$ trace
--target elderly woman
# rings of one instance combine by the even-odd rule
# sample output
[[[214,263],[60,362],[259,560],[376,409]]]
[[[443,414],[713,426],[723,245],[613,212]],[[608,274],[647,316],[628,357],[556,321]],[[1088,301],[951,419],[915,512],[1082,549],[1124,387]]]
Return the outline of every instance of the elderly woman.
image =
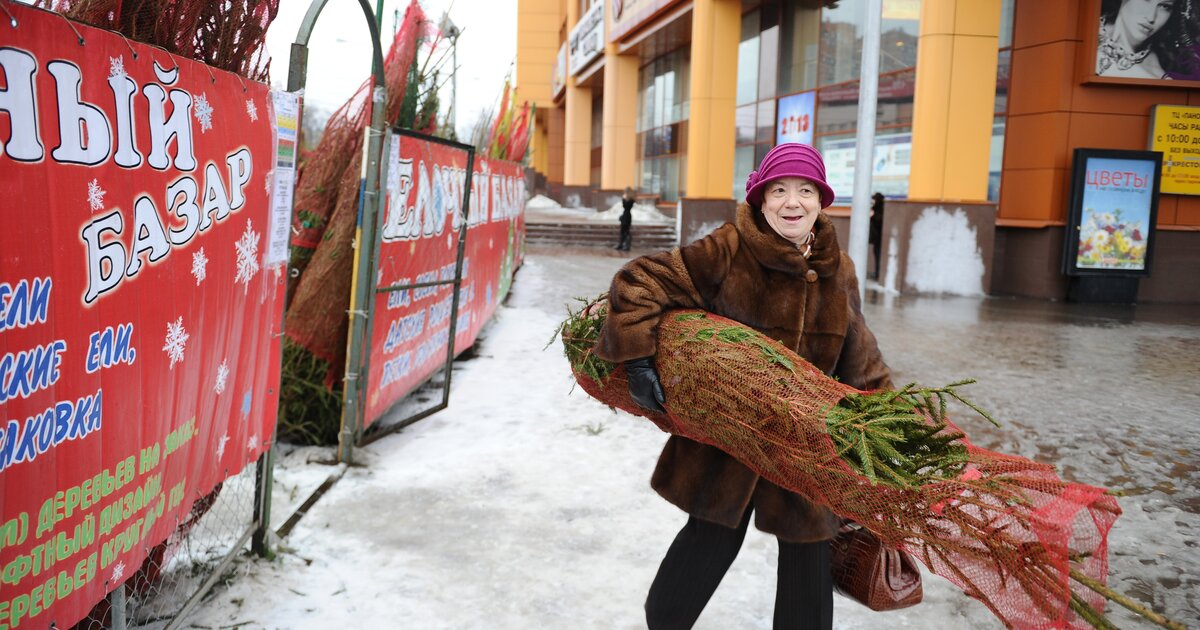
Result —
[[[861,390],[891,387],[889,371],[863,318],[853,264],[839,247],[832,222],[822,212],[834,199],[820,154],[807,144],[782,144],[771,150],[748,179],[746,201],[737,208],[735,221],[685,247],[632,260],[614,276],[609,295],[610,312],[595,351],[605,360],[626,362],[632,398],[647,409],[660,410],[665,400],[652,360],[656,352],[655,328],[663,312],[672,308],[701,308],[738,321],[787,345],[818,368]],[[679,436],[669,437],[650,483],[660,495],[689,514],[688,522],[672,543],[651,586],[645,606],[649,628],[691,628],[738,553],[753,513],[756,528],[778,537],[779,553],[774,628],[831,628],[833,611],[829,540],[835,535],[839,520],[828,510],[765,480],[722,451]]]

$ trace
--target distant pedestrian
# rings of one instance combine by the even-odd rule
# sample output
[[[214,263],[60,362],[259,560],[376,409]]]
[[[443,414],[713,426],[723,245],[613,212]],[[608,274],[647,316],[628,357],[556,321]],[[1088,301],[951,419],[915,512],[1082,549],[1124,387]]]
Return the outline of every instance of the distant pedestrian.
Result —
[[[626,187],[622,200],[623,211],[620,217],[620,236],[618,245],[614,248],[620,251],[629,251],[631,248],[631,230],[632,216],[631,212],[635,202],[634,192],[631,187]]]
[[[879,275],[885,199],[882,193],[876,192],[872,197],[872,210],[869,223],[869,243],[873,249],[874,259],[873,263],[874,267],[873,272],[870,277],[878,279]]]

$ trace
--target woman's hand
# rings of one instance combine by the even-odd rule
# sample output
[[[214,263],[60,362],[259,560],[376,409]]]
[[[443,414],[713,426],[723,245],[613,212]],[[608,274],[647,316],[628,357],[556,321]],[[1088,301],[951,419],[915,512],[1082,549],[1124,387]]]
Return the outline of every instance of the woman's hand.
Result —
[[[649,411],[659,413],[664,413],[665,398],[658,375],[653,365],[653,357],[645,357],[625,362],[628,379],[629,391],[634,401],[639,405]]]

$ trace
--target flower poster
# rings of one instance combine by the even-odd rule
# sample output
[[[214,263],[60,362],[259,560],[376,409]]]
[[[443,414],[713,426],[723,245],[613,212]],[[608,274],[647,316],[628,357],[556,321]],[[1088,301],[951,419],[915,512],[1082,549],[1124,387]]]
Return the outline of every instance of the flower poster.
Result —
[[[1068,242],[1068,273],[1111,272],[1141,275],[1148,273],[1151,234],[1155,222],[1161,154],[1145,152],[1091,151],[1082,148],[1076,152],[1075,178],[1072,199],[1072,220],[1069,226],[1075,237]]]

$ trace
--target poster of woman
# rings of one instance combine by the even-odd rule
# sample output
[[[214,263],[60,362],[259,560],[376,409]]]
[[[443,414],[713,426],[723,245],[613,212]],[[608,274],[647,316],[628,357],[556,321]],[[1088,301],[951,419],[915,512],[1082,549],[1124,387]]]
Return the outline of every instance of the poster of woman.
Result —
[[[1075,177],[1072,194],[1071,221],[1067,246],[1067,274],[1107,272],[1119,275],[1143,275],[1149,272],[1150,245],[1156,216],[1160,154],[1149,152],[1126,152],[1080,149],[1076,151]]]
[[[1101,80],[1124,79],[1163,81],[1165,85],[1175,81],[1200,81],[1200,5],[1200,0],[1100,0],[1095,45],[1094,77]]]

